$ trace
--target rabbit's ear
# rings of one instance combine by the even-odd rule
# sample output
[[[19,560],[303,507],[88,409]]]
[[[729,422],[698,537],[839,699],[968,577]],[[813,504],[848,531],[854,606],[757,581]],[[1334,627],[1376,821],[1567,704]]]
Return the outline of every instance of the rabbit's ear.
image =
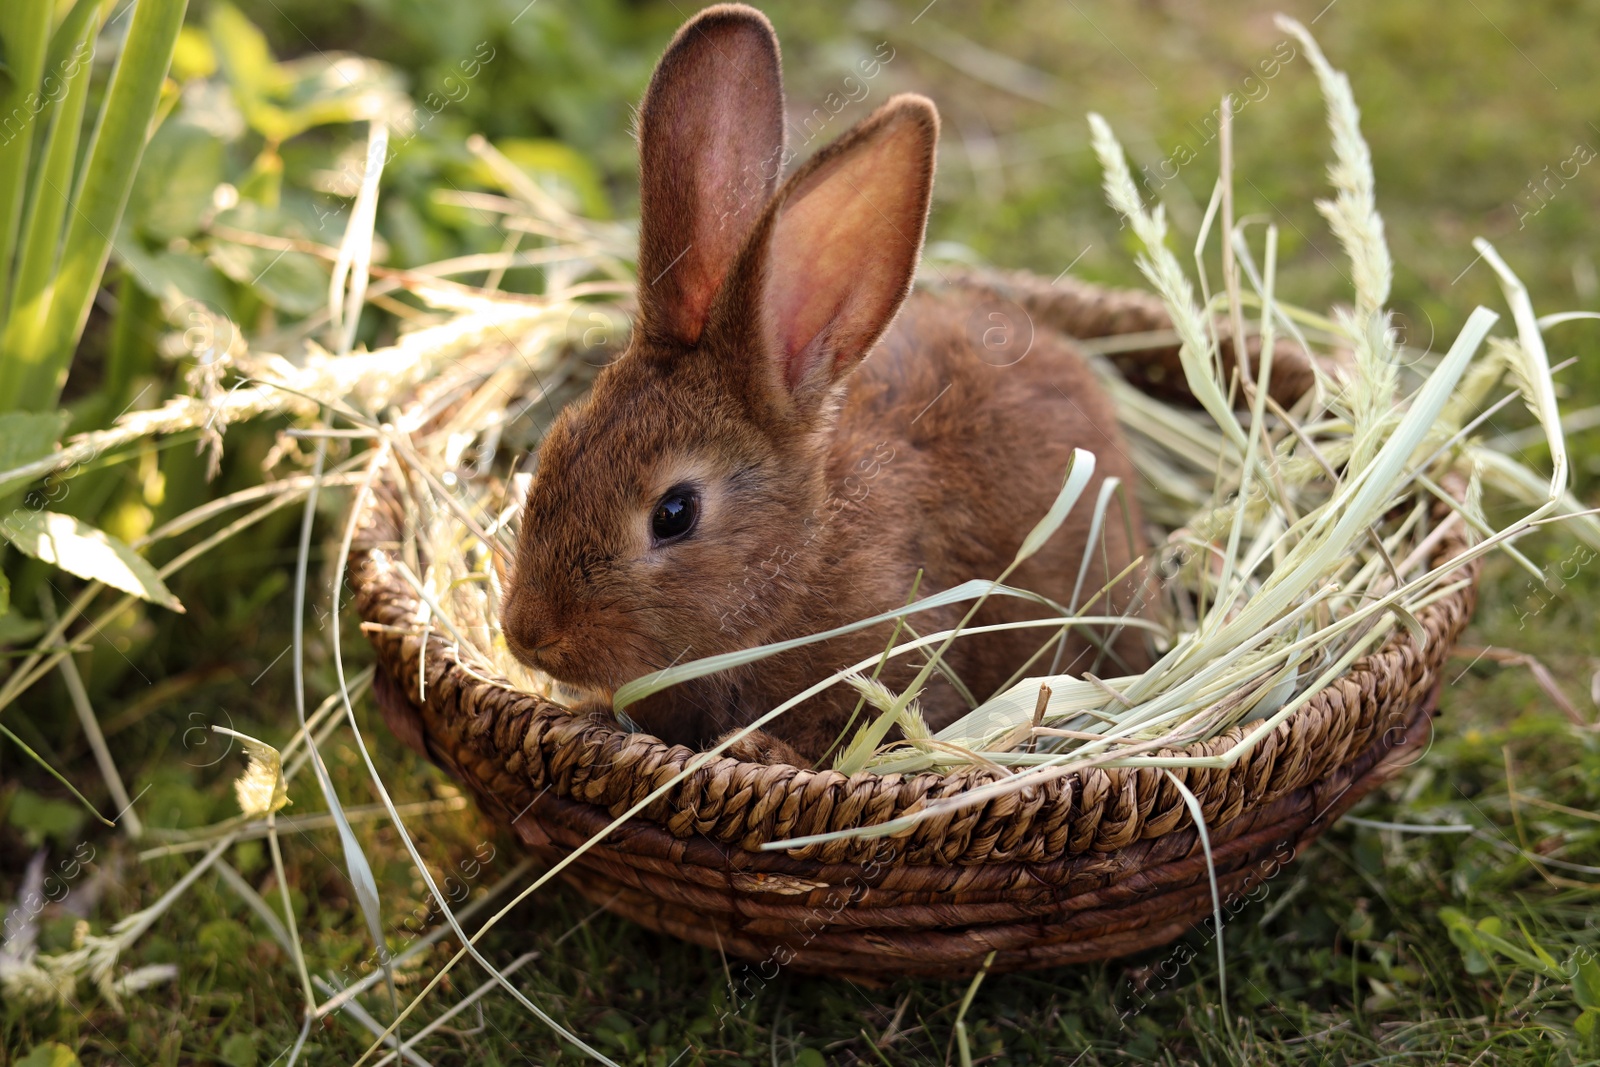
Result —
[[[639,262],[641,325],[647,339],[671,345],[693,344],[700,336],[709,306],[752,226],[771,198],[784,164],[783,92],[777,39],[767,18],[753,8],[734,4],[709,7],[683,25],[657,66],[644,97],[639,116],[641,231]]]
[[[919,258],[929,207],[938,132],[937,111],[925,97],[908,94],[895,97],[811,160],[780,189],[741,264],[758,283],[761,337],[780,381],[802,408],[849,372],[867,355],[894,317],[909,292]]]

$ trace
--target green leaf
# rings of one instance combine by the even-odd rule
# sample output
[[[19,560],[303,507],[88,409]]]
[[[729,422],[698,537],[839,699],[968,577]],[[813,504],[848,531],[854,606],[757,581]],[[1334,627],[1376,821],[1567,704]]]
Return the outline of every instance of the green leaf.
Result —
[[[237,183],[238,193],[244,203],[254,203],[270,209],[276,209],[281,205],[284,168],[284,160],[273,143],[269,143],[257,156],[248,172]]]
[[[1477,975],[1485,973],[1489,970],[1489,963],[1479,931],[1470,918],[1457,909],[1449,907],[1439,909],[1438,916],[1446,926],[1450,939],[1461,952],[1466,971],[1470,974]]]
[[[320,54],[282,63],[275,61],[264,33],[234,6],[224,2],[210,6],[207,23],[216,57],[247,123],[271,144],[278,144],[316,126],[382,119],[394,126],[405,121],[409,106],[398,71],[381,62],[346,54]]]
[[[1593,1036],[1600,1025],[1600,1009],[1587,1009],[1580,1014],[1575,1021],[1574,1026],[1579,1035],[1587,1039]]]
[[[264,34],[231,4],[221,1],[209,7],[207,24],[216,58],[249,125],[271,140],[282,140],[284,135],[280,123],[280,110],[271,106],[267,99],[278,80],[275,62]]]
[[[115,249],[118,259],[128,267],[133,280],[150,295],[159,299],[169,311],[189,301],[198,301],[226,314],[231,314],[232,306],[228,285],[220,273],[199,254],[164,250],[151,255],[125,226],[116,238]]]
[[[54,840],[60,843],[68,842],[78,835],[84,823],[85,813],[79,805],[72,802],[45,797],[21,787],[13,798],[6,820],[21,833],[31,847],[39,847],[47,840]]]
[[[41,2],[27,3],[0,3],[0,47],[6,58],[9,78],[4,93],[0,95],[0,317],[6,313],[11,286],[11,270],[21,222],[36,116],[27,99],[38,89],[45,64],[53,5]]]
[[[1523,922],[1519,919],[1517,924],[1520,931],[1532,950],[1537,959],[1552,973],[1560,973],[1559,965],[1555,959],[1541,944],[1536,941]]]
[[[403,78],[395,69],[382,62],[347,53],[321,53],[281,63],[279,69],[283,82],[282,98],[290,136],[321,125],[345,124],[379,120],[392,127],[403,128],[410,122],[411,103],[403,88]]]
[[[35,1047],[27,1056],[16,1061],[16,1067],[80,1067],[80,1060],[68,1046],[53,1042],[48,1044]]]
[[[47,328],[37,350],[8,374],[8,388],[0,397],[0,406],[52,407],[85,324],[148,137],[188,0],[138,0],[81,168],[54,285]],[[43,5],[16,4],[25,10]]]
[[[144,238],[164,244],[175,238],[190,236],[198,230],[205,212],[209,211],[214,191],[222,179],[224,144],[209,131],[178,118],[165,122],[150,140],[130,200],[126,218]]]
[[[329,296],[329,266],[323,261],[304,252],[275,250],[218,238],[211,241],[207,262],[218,271],[251,290],[254,295],[280,309],[298,315],[308,314],[327,307]],[[248,199],[216,217],[216,225],[263,236],[290,239],[305,238],[309,232],[304,220],[287,211]]]
[[[51,34],[47,57],[48,64],[51,69],[71,63],[71,56],[86,32],[94,32],[88,29],[91,25],[98,29],[100,9],[106,5],[103,0],[76,0]]]
[[[44,458],[53,452],[69,418],[65,411],[45,412],[0,412],[0,498],[31,479],[5,479],[8,473]]]
[[[0,646],[18,646],[44,633],[45,625],[42,620],[30,619],[16,611],[12,610],[0,615]],[[0,574],[0,585],[6,585],[3,574]]]
[[[70,516],[47,511],[29,512],[18,509],[0,525],[0,531],[24,554],[55,565],[81,578],[94,580],[180,613],[185,609],[165,585],[153,566],[125,543]]]
[[[220,1051],[223,1060],[232,1067],[255,1067],[258,1061],[256,1046],[256,1035],[252,1033],[234,1033],[223,1042]]]
[[[297,315],[310,314],[326,306],[328,298],[329,274],[322,262],[309,254],[298,252],[278,252],[244,245],[217,241],[209,257],[209,262],[229,278],[251,288],[262,299],[276,308]]]
[[[1572,983],[1575,999],[1579,1006],[1590,1012],[1600,1011],[1600,963],[1592,951],[1583,950],[1583,957],[1574,971]]]
[[[38,121],[46,124],[46,133],[40,144],[41,154],[32,182],[21,235],[16,277],[0,347],[7,355],[19,355],[31,363],[44,357],[55,270],[70,197],[91,72],[92,36],[97,26],[81,0],[61,32],[73,27],[78,37],[72,42],[59,41],[51,50],[51,62],[46,76],[45,103]]]

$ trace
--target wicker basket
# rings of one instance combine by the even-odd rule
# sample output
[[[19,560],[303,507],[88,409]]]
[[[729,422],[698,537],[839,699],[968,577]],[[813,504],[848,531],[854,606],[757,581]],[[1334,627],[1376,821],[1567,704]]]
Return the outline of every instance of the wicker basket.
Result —
[[[717,758],[695,771],[568,867],[567,880],[588,898],[654,929],[764,965],[878,981],[897,975],[953,977],[973,974],[993,952],[993,971],[1107,959],[1170,942],[1213,911],[1208,865],[1182,794],[1160,769],[1097,768],[921,821],[901,836],[833,841],[785,852],[759,852],[761,843],[881,823],[995,779],[989,771],[855,776]],[[393,732],[468,787],[492,818],[511,827],[531,850],[552,860],[581,844],[686,766],[696,753],[598,722],[462,670],[444,638],[417,634],[422,605],[396,566],[398,510],[379,492],[367,500],[349,565],[356,603],[377,654],[376,697]],[[1229,768],[1175,770],[1203,808],[1220,892],[1226,900],[1268,879],[1364,794],[1402,769],[1426,748],[1445,658],[1474,609],[1477,567],[1470,564],[1454,577],[1472,579],[1418,613],[1426,646],[1401,627]],[[1166,314],[1148,295],[1083,290],[1078,308],[1115,307],[1056,319],[1080,335],[1160,329]],[[1120,364],[1175,372],[1176,352],[1152,349]],[[1236,728],[1189,751],[1214,756],[1240,741]],[[1448,560],[1464,545],[1441,543],[1435,560]],[[1305,357],[1279,352],[1274,358],[1288,368]],[[426,701],[416,698],[419,669],[427,680]],[[1048,324],[1049,308],[1028,308]]]

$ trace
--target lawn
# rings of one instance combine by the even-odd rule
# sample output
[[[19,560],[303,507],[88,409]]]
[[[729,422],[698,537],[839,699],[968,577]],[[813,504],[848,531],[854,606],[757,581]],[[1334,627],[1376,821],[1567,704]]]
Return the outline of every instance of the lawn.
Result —
[[[859,984],[783,973],[751,995],[734,991],[732,960],[645,931],[553,885],[522,904],[480,947],[536,1005],[620,1064],[956,1063],[958,1016],[981,1063],[1600,1064],[1600,569],[1593,553],[1558,531],[1522,543],[1544,581],[1495,556],[1486,569],[1477,616],[1447,674],[1434,740],[1409,771],[1365,801],[1224,925],[1226,973],[1205,930],[1132,960],[986,978],[971,996],[968,982]],[[1328,135],[1315,77],[1270,16],[1280,9],[1306,23],[1355,88],[1396,270],[1393,308],[1408,345],[1446,347],[1477,304],[1505,312],[1499,285],[1470,242],[1486,236],[1523,279],[1540,313],[1600,308],[1600,5],[1572,0],[1298,4],[785,0],[764,5],[782,40],[795,139],[821,145],[897,90],[931,95],[944,123],[929,253],[1123,285],[1138,284],[1131,238],[1105,203],[1084,113],[1107,116],[1149,192],[1166,204],[1185,256],[1219,171],[1215,113],[1225,92],[1245,99],[1234,126],[1237,209],[1280,227],[1280,297],[1313,309],[1350,299],[1349,267],[1313,201],[1327,192]],[[214,400],[230,389],[208,352],[289,352],[322,327],[329,271],[315,249],[340,243],[372,116],[395,121],[394,150],[377,203],[378,262],[400,268],[517,247],[470,199],[502,181],[473,135],[589,218],[637,217],[630,112],[661,49],[690,9],[650,1],[191,0],[108,267],[59,396],[66,434],[95,431],[185,392]],[[162,899],[215,843],[192,832],[237,816],[244,748],[212,725],[284,745],[295,730],[294,591],[303,500],[298,497],[167,578],[184,614],[142,602],[111,612],[117,595],[5,548],[0,675],[10,675],[78,596],[93,598],[67,660],[0,704],[0,899],[45,953],[66,954]],[[0,983],[0,1064],[285,1064],[302,1035],[303,980],[281,937],[290,918],[319,1000],[374,971],[374,943],[323,795],[309,772],[291,783],[280,861],[261,834],[244,833],[122,949],[116,973],[175,964],[113,1002],[91,982],[37,1003]],[[283,434],[302,416],[273,410],[218,434],[209,422],[91,450],[72,477],[0,486],[6,511],[36,499],[133,545],[205,502],[311,469],[313,442]],[[532,877],[515,844],[386,730],[369,699],[354,706],[363,735],[433,874],[478,903]],[[364,815],[352,827],[380,893],[383,934],[404,1003],[454,952],[394,826]],[[503,991],[491,989],[417,1045],[428,1064],[583,1062],[583,1056]],[[371,662],[352,612],[328,613],[347,491],[327,488],[314,509],[304,664],[307,711],[337,690],[331,630],[338,625],[347,674]],[[1579,499],[1600,505],[1600,324],[1573,322],[1551,342]],[[382,984],[310,1027],[299,1062],[353,1063],[393,1011]],[[332,786],[352,813],[378,801],[352,734],[341,727],[321,746]],[[1536,471],[1551,460],[1527,413],[1511,406],[1484,427]],[[352,331],[355,344],[386,345],[414,308],[392,295],[374,297]],[[107,2],[87,99],[109,96],[109,58],[127,28],[125,5]],[[435,1019],[484,983],[483,970],[464,964],[428,999],[419,1019]],[[158,567],[221,527],[214,521],[151,546]],[[91,817],[119,810],[121,787],[142,833]],[[495,282],[531,292],[540,272],[522,264]],[[0,472],[31,460],[0,441]],[[36,861],[49,902],[25,879]],[[353,446],[332,442],[330,470]]]

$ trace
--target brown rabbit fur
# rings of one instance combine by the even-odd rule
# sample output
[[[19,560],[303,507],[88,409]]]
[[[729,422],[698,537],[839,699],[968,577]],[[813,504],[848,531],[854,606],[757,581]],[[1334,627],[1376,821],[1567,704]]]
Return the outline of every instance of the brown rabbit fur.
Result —
[[[629,350],[600,374],[588,399],[563,411],[542,445],[502,613],[506,638],[519,659],[601,699],[627,680],[684,661],[823,631],[904,605],[921,569],[920,595],[1000,574],[1053,500],[1075,446],[1096,453],[1096,476],[1062,528],[1008,582],[1066,603],[1072,596],[1102,478],[1119,477],[1131,510],[1133,476],[1109,401],[1078,353],[1042,333],[1019,363],[993,367],[968,334],[983,310],[971,301],[909,293],[929,208],[938,120],[922,96],[897,95],[774,189],[785,156],[779,48],[767,19],[749,7],[711,7],[684,25],[659,64],[641,107],[640,315]],[[880,655],[894,627],[886,624],[670,688],[628,709],[641,726],[667,740],[700,746],[748,723],[838,669]],[[791,709],[734,751],[749,758],[807,764],[836,746],[859,699],[841,683]],[[979,700],[989,697],[1049,637],[1049,629],[1023,629],[958,639],[944,660]],[[1126,567],[1139,550],[1114,506],[1083,585],[1085,600]],[[960,690],[936,674],[918,701],[935,730],[969,710]],[[992,596],[970,626],[1051,615],[1025,599]],[[1126,629],[1111,647],[1115,672],[1146,666],[1143,642]],[[967,604],[915,613],[908,621],[921,634],[953,627]],[[1076,632],[1067,640],[1061,670],[1090,670],[1098,650]],[[881,679],[898,692],[925,662],[921,653],[892,658]],[[1126,580],[1093,613],[1130,611],[1135,583]],[[662,539],[659,516],[692,514],[689,532]]]

